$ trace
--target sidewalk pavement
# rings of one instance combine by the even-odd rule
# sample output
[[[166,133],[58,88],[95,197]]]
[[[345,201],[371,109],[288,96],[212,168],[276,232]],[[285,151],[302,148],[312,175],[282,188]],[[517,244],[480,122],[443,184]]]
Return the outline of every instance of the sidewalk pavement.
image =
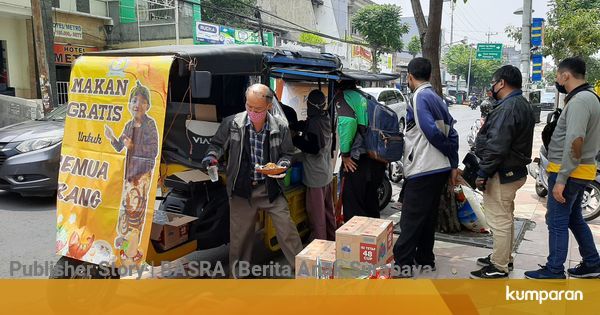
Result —
[[[518,191],[515,203],[515,217],[528,219],[537,223],[533,229],[526,232],[523,240],[514,255],[515,270],[510,274],[510,278],[523,279],[525,271],[539,268],[538,264],[546,265],[546,258],[548,254],[548,230],[545,222],[546,206],[547,199],[538,197],[535,191],[535,180],[529,175],[526,184]],[[437,271],[431,274],[423,274],[417,277],[424,278],[469,278],[470,272],[482,268],[476,265],[477,258],[486,256],[491,253],[490,249],[476,247],[451,243],[436,241],[434,251],[436,255],[436,265]],[[581,257],[579,253],[578,246],[572,234],[570,234],[570,240],[568,258],[565,264],[566,268],[574,267],[580,263]],[[542,144],[541,135],[544,125],[538,124],[535,131],[533,153],[534,158],[539,155],[539,149]],[[597,248],[600,248],[600,217],[598,219],[588,222],[593,234]]]

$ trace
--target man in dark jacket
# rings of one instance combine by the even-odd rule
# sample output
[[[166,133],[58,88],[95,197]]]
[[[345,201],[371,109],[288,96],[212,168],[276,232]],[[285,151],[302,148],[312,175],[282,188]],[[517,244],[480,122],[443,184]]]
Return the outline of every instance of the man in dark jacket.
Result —
[[[511,256],[514,236],[514,201],[517,190],[525,184],[528,172],[526,167],[531,161],[534,128],[535,122],[533,111],[529,103],[522,95],[522,75],[518,68],[511,65],[505,65],[494,73],[491,88],[492,96],[496,101],[476,139],[476,155],[481,159],[480,168],[476,182],[477,188],[484,192],[484,206],[486,210],[486,219],[493,233],[493,253],[487,257],[478,259],[477,264],[484,267],[471,273],[471,278],[495,279],[508,277],[508,273],[512,268]]]
[[[271,162],[287,168],[290,164],[294,148],[287,124],[269,113],[274,95],[266,85],[256,84],[249,87],[246,92],[246,111],[237,114],[224,119],[212,140],[206,156],[202,162],[203,166],[216,165],[219,158],[227,154],[227,189],[230,199],[230,239],[229,262],[231,275],[237,277],[239,269],[243,267],[247,268],[251,258],[258,208],[270,215],[276,229],[277,239],[288,262],[294,267],[295,257],[302,249],[302,244],[296,227],[291,218],[287,202],[283,195],[283,186],[281,182],[255,171],[255,164],[264,165]]]

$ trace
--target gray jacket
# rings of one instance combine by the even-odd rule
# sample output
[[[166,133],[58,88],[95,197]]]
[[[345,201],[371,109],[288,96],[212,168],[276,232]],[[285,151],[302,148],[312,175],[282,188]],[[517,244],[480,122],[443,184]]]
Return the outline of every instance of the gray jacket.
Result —
[[[555,128],[549,145],[548,152],[549,166],[547,171],[558,173],[556,183],[565,184],[570,177],[582,180],[593,180],[596,176],[596,156],[600,149],[600,103],[597,97],[591,88],[577,92],[579,93],[571,93],[572,98],[568,100]],[[583,141],[583,145],[581,156],[577,156],[572,149],[572,144],[580,137]]]
[[[226,173],[227,177],[227,193],[231,197],[239,175],[243,149],[243,145],[249,145],[244,142],[246,131],[247,113],[246,111],[230,116],[224,119],[212,139],[206,154],[211,155],[218,159],[222,157],[227,153],[228,156]],[[288,125],[282,120],[274,116],[269,113],[267,118],[270,126],[269,141],[269,159],[278,163],[285,163],[289,167],[295,149],[292,142]],[[283,181],[278,180],[281,191],[283,191]]]

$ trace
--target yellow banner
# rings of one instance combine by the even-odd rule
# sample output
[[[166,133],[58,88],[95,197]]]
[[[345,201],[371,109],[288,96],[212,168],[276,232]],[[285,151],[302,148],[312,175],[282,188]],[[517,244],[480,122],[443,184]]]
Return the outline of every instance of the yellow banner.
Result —
[[[597,314],[600,307],[600,286],[598,280],[537,281],[531,280],[406,280],[139,280],[0,280],[0,305],[3,314],[116,314],[138,313],[147,315],[200,313],[213,314],[346,314],[461,314]]]
[[[69,89],[69,101],[62,148],[57,197],[57,231],[56,254],[98,264],[138,265],[144,261],[149,242],[159,170],[170,66],[173,60],[173,56],[117,57],[84,56],[77,59],[72,71]]]

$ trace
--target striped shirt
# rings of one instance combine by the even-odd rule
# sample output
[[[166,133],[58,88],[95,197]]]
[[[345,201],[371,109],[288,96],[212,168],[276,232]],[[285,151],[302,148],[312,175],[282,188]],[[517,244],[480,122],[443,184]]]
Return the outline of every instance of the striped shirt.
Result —
[[[257,164],[264,165],[265,163],[265,157],[264,146],[265,140],[270,131],[268,121],[267,121],[261,131],[257,132],[254,128],[250,120],[249,119],[246,125],[249,131],[250,150],[251,156],[251,160],[253,166]],[[265,179],[264,175],[258,172],[253,171],[252,176],[252,180],[257,181]]]

